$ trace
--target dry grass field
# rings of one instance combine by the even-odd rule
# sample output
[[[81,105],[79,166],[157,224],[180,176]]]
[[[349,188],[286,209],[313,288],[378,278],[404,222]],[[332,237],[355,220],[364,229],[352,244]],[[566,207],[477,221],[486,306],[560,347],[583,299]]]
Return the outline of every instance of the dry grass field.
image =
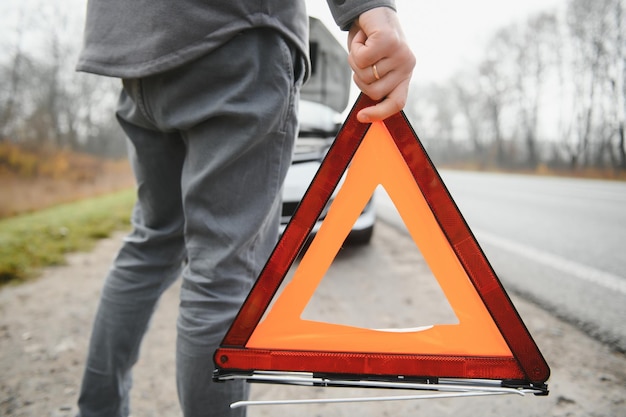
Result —
[[[133,185],[132,172],[126,159],[112,160],[100,159],[89,155],[70,152],[26,149],[4,142],[0,142],[0,219],[24,213],[31,212],[56,205],[101,195],[127,188]]]

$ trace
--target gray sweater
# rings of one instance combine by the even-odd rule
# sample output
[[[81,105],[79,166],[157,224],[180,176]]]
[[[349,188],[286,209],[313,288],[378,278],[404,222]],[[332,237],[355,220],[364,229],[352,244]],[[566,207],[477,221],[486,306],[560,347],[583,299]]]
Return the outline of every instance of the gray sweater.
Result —
[[[124,78],[136,78],[161,72],[177,67],[216,49],[238,33],[248,29],[262,27],[272,28],[278,31],[300,49],[304,56],[308,56],[308,20],[304,0],[224,0],[220,1],[204,0],[88,0],[84,43],[77,67],[79,71]],[[360,13],[379,6],[395,7],[395,0],[327,0],[336,23],[345,31]]]

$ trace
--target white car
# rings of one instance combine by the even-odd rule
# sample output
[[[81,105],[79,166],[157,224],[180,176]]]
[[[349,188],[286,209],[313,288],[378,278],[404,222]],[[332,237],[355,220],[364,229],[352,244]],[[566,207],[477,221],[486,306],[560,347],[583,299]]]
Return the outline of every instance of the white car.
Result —
[[[293,161],[288,171],[284,185],[281,221],[281,235],[295,211],[319,168],[322,160],[333,141],[338,130],[338,113],[325,105],[308,101],[303,99],[300,104],[300,132],[295,144]],[[373,198],[368,202],[345,241],[350,244],[365,244],[369,243],[373,234],[376,216]],[[312,230],[313,235],[317,232],[326,213],[326,209]],[[332,196],[328,206],[332,203]]]
[[[352,72],[348,64],[346,50],[318,19],[309,18],[310,35],[309,39],[310,45],[311,71],[310,78],[302,88],[299,112],[300,120],[299,136],[296,141],[293,162],[287,174],[283,190],[283,200],[281,222],[281,234],[294,213],[320,166],[322,160],[333,141],[343,120],[341,114],[349,103]],[[347,237],[347,243],[368,244],[372,236],[376,219],[375,208],[372,199],[366,206]],[[312,231],[313,235],[317,232],[325,215],[324,211]]]

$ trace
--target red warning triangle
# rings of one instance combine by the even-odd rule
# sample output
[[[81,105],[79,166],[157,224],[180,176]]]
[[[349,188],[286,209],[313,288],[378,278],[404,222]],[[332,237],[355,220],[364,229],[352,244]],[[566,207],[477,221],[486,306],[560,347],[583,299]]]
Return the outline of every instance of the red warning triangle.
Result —
[[[383,377],[456,378],[515,380],[541,385],[548,379],[550,371],[548,366],[455,204],[416,135],[402,112],[380,122],[364,125],[356,120],[356,112],[375,103],[361,94],[310,186],[214,357],[218,374],[274,371]],[[301,319],[302,312],[331,264],[355,221],[378,185],[382,185],[388,193],[458,318],[459,324],[436,325],[421,329],[377,330]],[[279,287],[302,248],[322,211],[345,173],[344,181],[334,198],[320,229],[304,254],[292,279],[268,310]]]

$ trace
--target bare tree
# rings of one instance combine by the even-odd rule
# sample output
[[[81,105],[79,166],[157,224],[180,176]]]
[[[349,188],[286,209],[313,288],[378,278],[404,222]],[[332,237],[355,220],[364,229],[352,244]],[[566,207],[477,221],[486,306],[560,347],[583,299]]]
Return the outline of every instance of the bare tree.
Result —
[[[100,77],[90,74],[79,73],[75,75],[72,89],[69,94],[72,104],[71,121],[72,127],[80,141],[79,148],[94,154],[110,157],[119,157],[125,155],[126,151],[123,133],[116,122],[114,110],[119,93],[120,83],[118,79]]]
[[[590,154],[595,134],[599,134],[602,129],[603,117],[599,111],[599,107],[602,100],[603,81],[607,56],[606,41],[609,35],[609,28],[608,19],[610,7],[613,0],[596,0],[592,2],[585,0],[570,0],[567,11],[568,25],[571,35],[573,58],[574,83],[576,91],[576,100],[575,139],[574,143],[566,144],[573,167],[591,164]]]
[[[604,168],[611,166],[622,170],[626,169],[626,20],[624,14],[625,0],[569,0],[563,14],[552,12],[537,13],[522,24],[512,24],[495,32],[486,47],[485,56],[477,68],[464,71],[463,76],[457,74],[449,80],[449,89],[442,86],[422,89],[423,97],[414,101],[414,112],[430,136],[467,139],[482,166],[510,167],[512,163],[523,163],[525,168],[535,168],[544,161],[562,167],[564,159],[573,168],[592,166]]]
[[[483,96],[477,81],[479,76],[468,74],[457,74],[452,78],[451,83],[458,108],[459,113],[463,119],[467,137],[472,145],[474,150],[475,155],[481,167],[484,167],[487,163],[486,145],[483,132],[483,118],[485,105]]]
[[[2,47],[9,52],[9,60],[0,67],[0,98],[0,141],[12,136],[15,127],[13,122],[19,111],[20,100],[19,99],[19,94],[28,59],[24,54],[23,47],[23,24],[18,24],[13,45],[9,44]],[[23,11],[18,18],[18,22],[25,22]],[[8,43],[7,38],[3,40]]]
[[[527,155],[527,166],[533,168],[537,167],[540,158],[537,147],[540,107],[548,72],[557,60],[556,54],[558,41],[557,20],[554,13],[541,13],[530,18],[517,39],[516,51],[517,59],[515,82],[515,86],[518,103],[522,135]]]
[[[613,51],[614,59],[612,62],[614,63],[612,88],[615,110],[615,133],[617,138],[616,147],[618,158],[616,165],[622,170],[626,170],[626,25],[624,21],[626,18],[624,0],[616,0],[613,7],[614,25],[614,46]]]
[[[506,104],[510,99],[510,95],[512,83],[512,69],[515,65],[511,51],[514,51],[515,27],[509,27],[497,31],[488,44],[486,57],[479,66],[480,82],[481,88],[484,95],[486,119],[490,121],[492,136],[492,147],[495,151],[495,164],[501,167],[507,164],[507,156],[505,151],[502,116]]]
[[[68,148],[75,150],[101,150],[109,155],[119,156],[125,148],[122,140],[103,141],[102,136],[106,134],[121,135],[114,125],[113,110],[119,90],[119,81],[76,73],[74,69],[80,45],[80,26],[72,21],[73,15],[58,5],[42,2],[41,7],[34,12],[23,13],[16,23],[14,34],[1,40],[5,45],[5,50],[12,51],[10,59],[0,62],[0,137],[10,137],[15,141],[25,145],[41,147]]]

